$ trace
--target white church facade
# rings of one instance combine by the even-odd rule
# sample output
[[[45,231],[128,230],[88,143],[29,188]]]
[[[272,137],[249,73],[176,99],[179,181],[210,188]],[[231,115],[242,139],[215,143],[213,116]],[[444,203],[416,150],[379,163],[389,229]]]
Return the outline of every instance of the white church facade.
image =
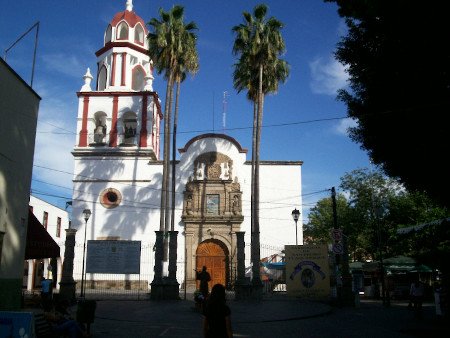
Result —
[[[159,227],[163,164],[160,155],[160,131],[163,120],[159,95],[153,88],[152,62],[147,55],[147,30],[144,20],[133,11],[131,1],[127,0],[126,10],[116,14],[106,29],[103,46],[96,52],[98,67],[95,83],[89,69],[84,77],[84,84],[78,94],[77,138],[73,152],[74,160],[72,226],[76,229],[75,266],[80,265],[83,254],[84,233],[87,241],[114,240],[139,241],[148,246],[154,245]],[[178,231],[177,248],[177,282],[191,290],[196,289],[195,270],[205,264],[213,279],[211,283],[232,284],[237,263],[236,246],[238,234],[242,234],[246,244],[250,244],[251,163],[249,153],[236,139],[224,134],[202,134],[193,138],[180,148],[176,168],[174,230]],[[301,161],[260,161],[260,225],[261,243],[277,245],[295,244],[295,229],[291,214],[294,208],[302,210],[301,188]],[[143,282],[139,276],[123,275],[123,279],[137,280],[149,288],[154,276],[154,259],[139,261],[141,273],[148,277]],[[87,273],[86,277],[87,285],[104,282],[111,278],[108,274]],[[87,223],[83,217],[83,209],[90,209],[92,214]],[[300,218],[297,243],[303,243]],[[75,281],[79,281],[81,277],[74,272]],[[167,265],[162,274],[167,275]],[[249,250],[245,258],[249,262]]]

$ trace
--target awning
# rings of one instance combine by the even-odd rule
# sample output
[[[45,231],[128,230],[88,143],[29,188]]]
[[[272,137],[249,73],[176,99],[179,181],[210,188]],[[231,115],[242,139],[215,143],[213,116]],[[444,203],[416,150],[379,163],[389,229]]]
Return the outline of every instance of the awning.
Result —
[[[25,260],[30,259],[55,258],[60,256],[60,248],[43,226],[38,220],[33,213],[29,209],[27,237],[25,255]]]

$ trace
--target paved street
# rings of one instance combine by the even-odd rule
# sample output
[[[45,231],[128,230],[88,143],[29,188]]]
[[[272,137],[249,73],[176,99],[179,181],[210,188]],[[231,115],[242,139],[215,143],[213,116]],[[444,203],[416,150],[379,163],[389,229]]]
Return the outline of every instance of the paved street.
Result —
[[[260,302],[228,302],[231,308],[234,337],[322,337],[378,337],[386,338],[393,337],[433,337],[450,336],[450,326],[435,316],[434,304],[425,304],[423,319],[414,319],[413,312],[408,309],[405,302],[393,302],[391,308],[384,308],[379,301],[362,301],[359,308],[337,308],[321,303],[296,300],[275,296]],[[191,300],[161,302],[149,301],[98,301],[95,323],[90,327],[94,337],[201,337],[201,325],[202,317]]]

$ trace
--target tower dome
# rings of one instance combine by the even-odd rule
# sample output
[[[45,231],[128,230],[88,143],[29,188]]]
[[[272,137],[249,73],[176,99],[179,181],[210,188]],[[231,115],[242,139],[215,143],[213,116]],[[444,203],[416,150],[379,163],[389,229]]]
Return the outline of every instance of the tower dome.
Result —
[[[145,48],[147,47],[145,38],[148,33],[144,20],[133,11],[132,1],[128,0],[126,4],[126,9],[123,11],[116,14],[106,29],[104,43],[105,47],[108,43],[115,42],[129,42]]]
[[[144,20],[133,11],[132,0],[127,0],[125,10],[116,14],[108,26],[105,32],[103,46],[96,52],[98,68],[97,85],[97,91],[126,91],[130,90],[137,91],[153,91],[152,84],[153,80],[152,69],[152,62],[148,55],[148,43],[146,37],[148,33]]]

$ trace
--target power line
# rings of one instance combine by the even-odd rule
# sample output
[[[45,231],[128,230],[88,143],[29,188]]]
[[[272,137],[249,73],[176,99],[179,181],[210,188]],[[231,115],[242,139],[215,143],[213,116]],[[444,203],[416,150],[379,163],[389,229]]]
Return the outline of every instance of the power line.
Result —
[[[135,187],[147,189],[152,190],[159,192],[162,190],[159,188],[152,188],[152,187],[133,184],[129,184],[122,182],[114,182],[115,184],[119,184],[131,187]],[[295,199],[301,196],[302,197],[322,193],[327,191],[330,189],[322,190],[305,194],[298,196],[297,195],[293,196],[284,197],[283,200],[288,199]],[[36,179],[32,179],[34,181],[66,189],[71,190],[73,189],[71,188],[44,181]],[[38,165],[33,165],[33,166],[44,169],[63,173],[73,175],[72,173],[60,170]],[[274,200],[272,201],[261,201],[261,204],[276,204],[288,206],[293,204],[291,203],[281,203]],[[92,177],[78,174],[77,176],[93,180],[97,179]],[[176,192],[177,194],[181,195],[185,194],[182,192]],[[86,193],[85,191],[77,190],[73,190],[79,192]],[[100,181],[97,183],[110,183],[108,182]],[[252,202],[249,200],[244,200],[241,202]],[[269,209],[268,207],[263,209]],[[101,195],[96,195],[99,196]],[[282,207],[277,207],[280,208]]]

